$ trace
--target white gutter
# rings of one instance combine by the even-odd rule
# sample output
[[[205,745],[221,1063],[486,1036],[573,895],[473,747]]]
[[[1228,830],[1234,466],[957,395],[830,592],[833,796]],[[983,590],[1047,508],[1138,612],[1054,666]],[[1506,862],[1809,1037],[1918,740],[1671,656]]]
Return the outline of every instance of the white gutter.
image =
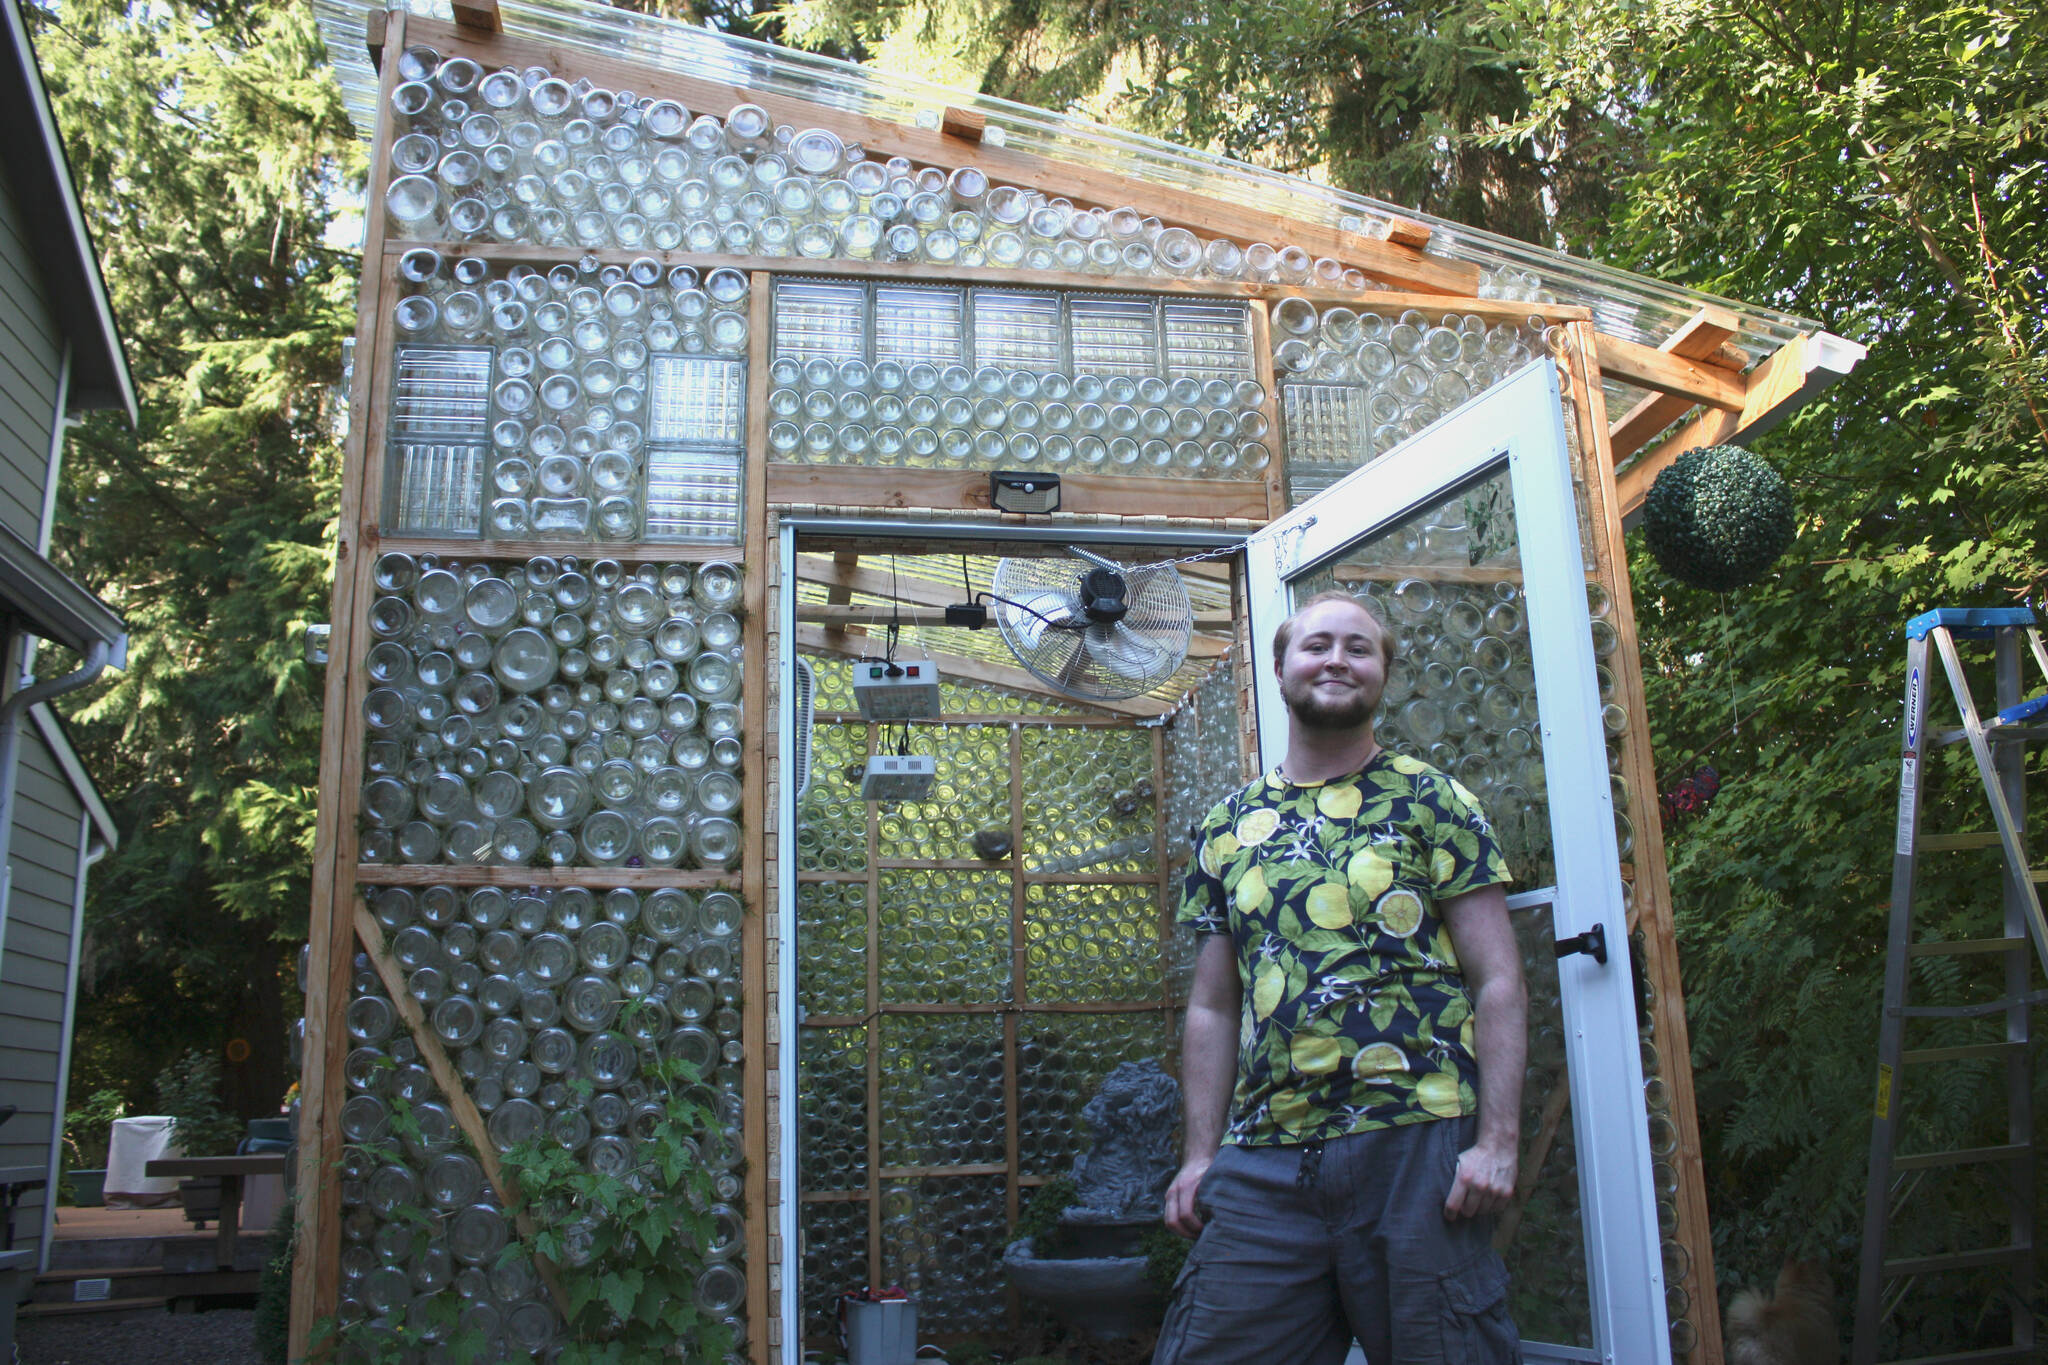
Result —
[[[77,844],[79,851],[76,863],[67,973],[53,1105],[52,1128],[45,1189],[39,1264],[39,1274],[50,1269],[62,1157],[64,1129],[82,953],[84,916],[88,871],[110,850],[106,840],[92,838],[94,822],[90,809],[81,812]]]
[[[89,684],[104,670],[112,654],[112,645],[104,639],[94,639],[79,670],[55,679],[32,683],[25,670],[21,677],[22,685],[0,705],[0,868],[11,868],[11,850],[22,715],[35,704]],[[0,965],[4,965],[4,947],[11,895],[11,878],[6,893],[0,895]]]

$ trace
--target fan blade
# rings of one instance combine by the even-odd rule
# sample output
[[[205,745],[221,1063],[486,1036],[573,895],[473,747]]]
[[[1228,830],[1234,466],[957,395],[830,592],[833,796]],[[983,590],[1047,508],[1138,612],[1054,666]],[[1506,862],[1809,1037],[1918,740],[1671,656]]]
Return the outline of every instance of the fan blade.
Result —
[[[1075,693],[1074,678],[1088,658],[1081,634],[1063,634],[1059,637],[1066,650],[1066,656],[1054,667],[1050,656],[1034,662],[1031,669],[1057,689],[1071,694]]]
[[[1066,628],[1077,614],[1076,604],[1070,596],[1056,591],[1040,590],[1015,599],[999,600],[997,604],[999,621],[1025,649],[1035,649],[1048,631]]]
[[[1126,680],[1150,683],[1172,672],[1179,663],[1170,647],[1120,622],[1110,627],[1091,627],[1084,635],[1087,652],[1113,674]]]

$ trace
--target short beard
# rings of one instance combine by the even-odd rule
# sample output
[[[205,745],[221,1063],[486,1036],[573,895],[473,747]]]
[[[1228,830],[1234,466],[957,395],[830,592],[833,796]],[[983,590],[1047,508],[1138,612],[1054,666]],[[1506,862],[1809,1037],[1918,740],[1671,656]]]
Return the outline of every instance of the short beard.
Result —
[[[1282,687],[1283,699],[1295,720],[1307,729],[1328,732],[1339,732],[1355,730],[1370,722],[1380,697],[1360,691],[1353,693],[1349,700],[1339,703],[1325,703],[1317,699],[1312,685],[1297,691]]]

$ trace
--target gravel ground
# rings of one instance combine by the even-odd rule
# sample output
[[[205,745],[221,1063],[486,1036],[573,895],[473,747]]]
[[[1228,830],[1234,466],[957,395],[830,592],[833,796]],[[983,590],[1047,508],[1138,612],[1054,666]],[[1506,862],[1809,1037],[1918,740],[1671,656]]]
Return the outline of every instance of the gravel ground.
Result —
[[[223,1309],[194,1314],[159,1313],[123,1321],[94,1321],[90,1319],[56,1319],[39,1322],[17,1322],[16,1341],[19,1365],[262,1365],[252,1346],[254,1311]]]

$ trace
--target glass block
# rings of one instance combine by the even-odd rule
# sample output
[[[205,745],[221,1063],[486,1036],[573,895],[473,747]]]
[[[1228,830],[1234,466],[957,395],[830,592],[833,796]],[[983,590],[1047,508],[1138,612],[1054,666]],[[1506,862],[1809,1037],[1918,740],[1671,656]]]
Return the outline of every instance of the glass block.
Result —
[[[881,872],[880,895],[883,1000],[893,1003],[988,1003],[1010,998],[1011,892],[1008,873],[908,870]]]
[[[389,447],[383,528],[399,534],[474,536],[479,532],[486,451],[483,445],[457,445],[393,442]]]
[[[1164,1064],[1173,1062],[1179,1044],[1173,1016],[1164,1010],[1126,1013],[1027,1013],[1020,1019],[1017,1057],[1020,1155],[1020,1173],[1027,1176],[1065,1175],[1089,1142],[1088,1127],[1080,1114],[1114,1068],[1128,1061],[1156,1060]]]
[[[1296,296],[1274,304],[1274,361],[1287,431],[1291,499],[1297,502],[1323,489],[1347,471],[1378,457],[1547,351],[1543,328],[1487,322],[1476,315],[1360,312],[1341,305],[1321,307]],[[1332,390],[1350,390],[1354,397],[1332,397]]]
[[[1139,377],[1156,376],[1160,371],[1157,303],[1154,299],[1077,294],[1068,297],[1074,372],[1080,374],[1123,375]]]
[[[920,1333],[991,1331],[1005,1325],[1007,1314],[1001,1258],[1009,1237],[1005,1180],[997,1175],[884,1181],[883,1189],[883,1282],[902,1285],[918,1301]]]
[[[1027,728],[1023,733],[1025,828],[1024,863],[1029,871],[1055,873],[1147,872],[1156,870],[1154,836],[1156,812],[1150,732],[1136,730]]]
[[[802,882],[798,888],[799,996],[807,1014],[834,1016],[863,1014],[866,1006],[866,886],[858,882]]]
[[[462,444],[480,443],[488,439],[488,418],[493,351],[490,347],[435,347],[401,346],[395,350],[389,434],[394,441],[437,440]]]
[[[874,289],[875,361],[894,360],[906,366],[923,362],[939,367],[965,363],[965,296],[962,290],[879,284]]]
[[[1063,369],[1061,300],[1058,294],[977,289],[970,292],[973,314],[973,365],[1053,372]]]
[[[1257,372],[1252,346],[1249,306],[1245,303],[1170,299],[1162,302],[1162,326],[1165,348],[1165,374],[1167,378],[1221,379],[1233,382],[1255,379]]]
[[[798,1079],[800,1120],[799,1173],[803,1191],[845,1191],[865,1188],[867,1180],[866,1028],[805,1028],[800,1031],[801,1059]]]
[[[676,355],[653,356],[652,411],[647,437],[654,442],[690,442],[737,446],[745,440],[745,362]]]
[[[740,451],[657,444],[648,448],[645,524],[645,538],[649,541],[736,544],[740,541],[743,485],[743,456]]]
[[[1027,998],[1036,1002],[1141,1001],[1164,998],[1164,973],[1160,937],[1162,930],[1159,894],[1157,887],[1144,883],[1103,885],[1032,884],[1026,890]]]
[[[775,282],[773,318],[774,356],[798,359],[822,358],[834,360],[863,358],[867,308],[866,290],[863,284],[805,279],[779,279]]]
[[[1003,1162],[1004,1158],[1002,1029],[993,1015],[888,1015],[881,1017],[881,1128],[883,1164],[892,1167],[943,1167]]]
[[[1280,387],[1289,472],[1297,501],[1324,489],[1372,457],[1367,389],[1360,385],[1294,383]]]
[[[493,360],[491,348],[402,346],[395,351],[382,525],[388,532],[474,536],[480,527]]]

